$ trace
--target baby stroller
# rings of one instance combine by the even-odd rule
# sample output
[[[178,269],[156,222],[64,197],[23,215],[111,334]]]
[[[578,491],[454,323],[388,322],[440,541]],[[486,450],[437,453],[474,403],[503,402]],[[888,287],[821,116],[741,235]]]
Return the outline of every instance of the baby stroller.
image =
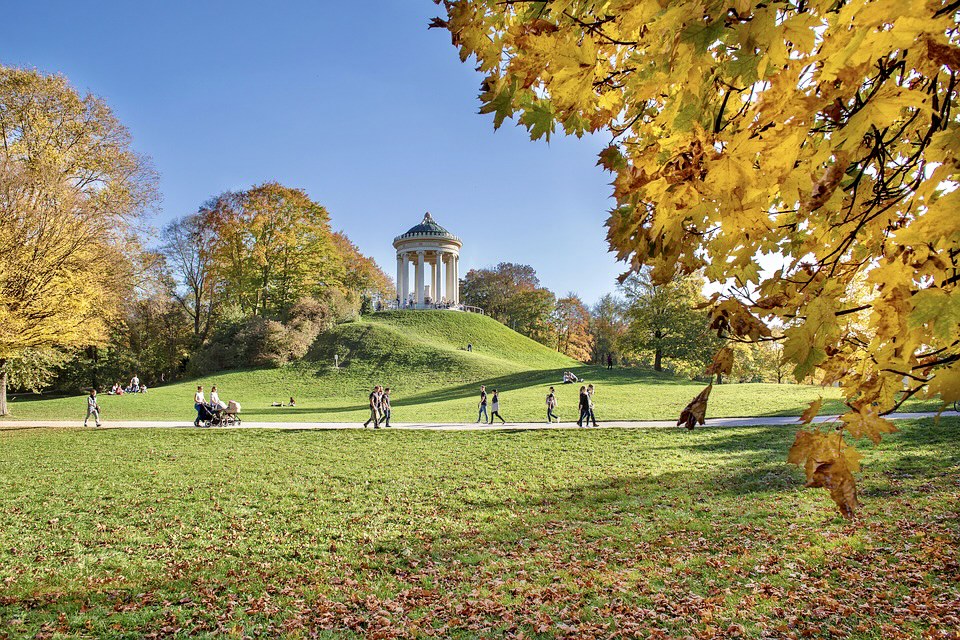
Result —
[[[221,408],[205,403],[199,405],[197,421],[198,425],[203,428],[207,428],[215,425],[219,421],[218,414]]]
[[[228,403],[226,408],[222,409],[219,413],[220,424],[217,426],[239,426],[241,423],[241,419],[239,415],[241,408],[240,404],[234,400],[230,400]]]
[[[209,408],[211,418],[203,423],[203,426],[210,427],[221,427],[238,426],[242,423],[239,416],[240,410],[240,405],[235,401],[231,400],[226,407],[210,405],[204,405]]]

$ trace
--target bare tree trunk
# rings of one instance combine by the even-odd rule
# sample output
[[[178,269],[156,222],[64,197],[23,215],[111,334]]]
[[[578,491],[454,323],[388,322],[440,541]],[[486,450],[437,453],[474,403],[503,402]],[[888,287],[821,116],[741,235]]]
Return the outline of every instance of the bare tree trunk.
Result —
[[[7,382],[6,359],[0,359],[0,416],[4,416],[8,415],[7,400]]]
[[[662,349],[658,347],[655,351],[654,370],[659,372],[662,371]]]

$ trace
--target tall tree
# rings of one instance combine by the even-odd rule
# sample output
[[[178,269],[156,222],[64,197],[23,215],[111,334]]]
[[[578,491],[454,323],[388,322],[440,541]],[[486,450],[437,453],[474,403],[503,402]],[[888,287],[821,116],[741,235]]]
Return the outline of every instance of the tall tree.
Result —
[[[34,71],[0,67],[0,322],[0,415],[6,415],[6,362],[32,349],[74,348],[103,342],[106,326],[134,282],[130,257],[139,247],[130,233],[131,223],[155,198],[155,175],[145,160],[131,150],[129,134],[102,100],[92,95],[80,96],[62,76],[46,76]]]
[[[625,348],[639,354],[651,354],[653,367],[657,371],[662,371],[664,359],[670,360],[685,372],[697,374],[709,363],[720,342],[710,331],[708,313],[697,309],[705,300],[702,294],[703,279],[695,276],[677,277],[664,284],[657,283],[650,276],[649,270],[643,270],[624,279],[621,288],[629,304],[627,314],[629,325],[622,342]]]
[[[553,321],[556,333],[556,347],[558,351],[582,362],[587,362],[591,359],[593,339],[590,330],[590,311],[579,297],[573,293],[569,293],[566,297],[557,300],[553,316]]]
[[[277,183],[266,183],[243,192],[222,194],[201,211],[204,226],[214,230],[211,238],[218,276],[244,313],[255,316],[268,316],[282,313],[303,296],[319,292],[338,272],[339,256],[335,250],[327,211],[309,198],[304,191],[285,187]]]
[[[620,350],[622,340],[628,325],[626,314],[628,307],[624,299],[613,294],[607,293],[591,309],[592,320],[590,324],[592,339],[592,362],[604,365],[608,354],[612,356]]]
[[[449,30],[463,60],[473,55],[484,75],[481,113],[494,113],[494,126],[515,115],[533,138],[548,137],[559,125],[568,135],[607,130],[614,140],[600,155],[600,163],[612,173],[616,206],[608,222],[610,247],[635,271],[648,264],[657,283],[700,270],[722,290],[711,310],[715,329],[739,341],[781,340],[797,380],[819,368],[826,380],[841,383],[848,407],[840,433],[801,432],[790,459],[804,464],[811,486],[845,487],[831,492],[845,516],[857,508],[852,475],[857,459],[841,433],[878,440],[895,427],[881,416],[918,393],[950,402],[960,399],[960,203],[956,101],[960,69],[958,6],[953,0],[811,0],[802,2],[613,0],[597,2],[486,0],[444,0],[446,16],[431,25]],[[866,303],[850,295],[850,282],[867,281],[871,295]],[[762,254],[781,256],[781,268],[762,271],[755,259]],[[795,323],[780,333],[771,331],[769,319]],[[729,370],[727,355],[718,354],[717,367]]]
[[[500,263],[495,267],[488,269],[472,269],[466,275],[461,286],[461,297],[464,303],[483,308],[485,313],[520,333],[546,344],[552,344],[551,316],[556,302],[554,294],[541,286],[535,271],[531,266],[512,263]]]
[[[172,277],[171,294],[191,320],[194,339],[197,347],[204,342],[213,326],[221,293],[218,284],[211,239],[215,231],[209,223],[208,214],[216,204],[215,199],[200,208],[199,212],[173,221],[163,229],[161,250]]]

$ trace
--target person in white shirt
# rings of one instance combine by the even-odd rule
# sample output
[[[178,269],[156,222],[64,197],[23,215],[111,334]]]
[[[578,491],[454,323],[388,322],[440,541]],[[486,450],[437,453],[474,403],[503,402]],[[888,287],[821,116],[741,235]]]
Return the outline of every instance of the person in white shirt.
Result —
[[[137,375],[134,375],[131,380],[130,385],[131,391],[134,393],[138,393],[140,390],[140,381]]]
[[[200,420],[201,416],[200,413],[202,406],[205,402],[204,392],[202,386],[198,386],[197,391],[195,395],[195,408],[197,412],[197,417],[194,423],[195,428],[200,426]]]
[[[97,427],[101,427],[100,415],[99,413],[100,409],[96,398],[97,394],[96,389],[92,389],[87,398],[87,413],[84,422],[84,427],[86,427],[90,417],[93,416]]]
[[[211,388],[210,399],[210,404],[217,408],[226,408],[226,404],[221,401],[219,397],[216,384]]]

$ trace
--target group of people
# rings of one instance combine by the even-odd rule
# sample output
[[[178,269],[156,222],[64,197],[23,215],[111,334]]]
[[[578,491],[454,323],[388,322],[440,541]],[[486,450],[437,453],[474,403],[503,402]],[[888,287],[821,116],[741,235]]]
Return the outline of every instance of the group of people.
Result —
[[[132,393],[147,393],[147,385],[141,382],[137,375],[134,375],[127,386],[125,388],[120,382],[116,382],[108,393],[108,395],[122,395]]]
[[[598,426],[595,416],[593,399],[594,391],[594,386],[591,384],[580,387],[579,398],[579,416],[577,422],[578,427],[589,427],[592,421],[594,427]],[[546,397],[546,401],[547,423],[560,422],[554,411],[558,405],[554,387],[551,386]]]
[[[567,371],[563,372],[562,380],[563,384],[570,384],[580,382],[580,378],[578,378],[573,372]]]
[[[488,414],[487,410],[488,406],[488,396],[486,390],[485,385],[480,385],[480,397],[478,418],[476,423],[480,423],[485,417],[488,424],[493,424],[495,417],[501,420],[501,424],[505,424],[505,420],[501,415],[499,411],[500,407],[499,402],[499,394],[497,389],[492,389],[492,394],[489,399],[491,412]]]
[[[195,394],[195,408],[197,412],[197,418],[195,419],[194,426],[199,427],[201,422],[204,418],[205,412],[205,408],[208,410],[221,410],[227,407],[226,403],[223,403],[219,397],[217,385],[211,387],[209,404],[206,401],[203,386],[199,385]]]
[[[379,429],[382,422],[384,427],[390,427],[391,408],[390,393],[390,387],[385,388],[381,385],[376,385],[373,389],[369,396],[369,401],[370,417],[363,425],[365,429],[373,423],[373,429]]]

